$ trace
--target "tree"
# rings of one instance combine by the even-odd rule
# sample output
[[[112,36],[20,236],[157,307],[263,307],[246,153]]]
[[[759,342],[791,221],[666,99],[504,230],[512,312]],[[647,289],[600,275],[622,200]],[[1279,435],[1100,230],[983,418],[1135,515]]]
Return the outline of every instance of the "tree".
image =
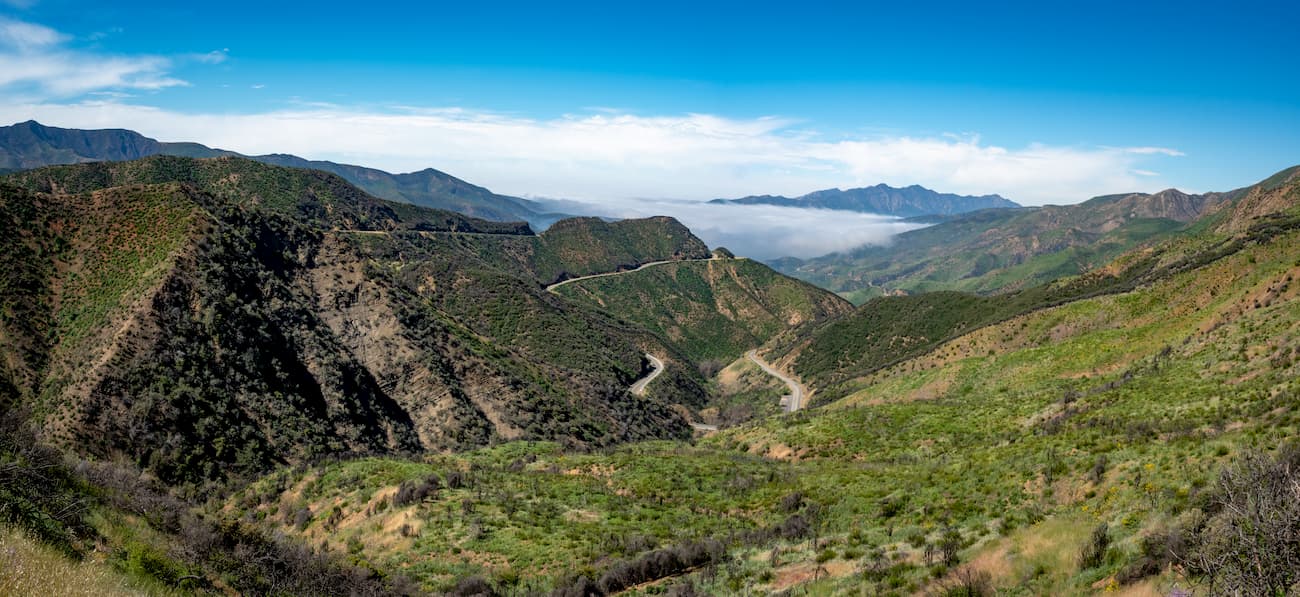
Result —
[[[1282,448],[1274,459],[1260,454],[1248,454],[1237,464],[1226,469],[1222,474],[1208,509],[1211,516],[1199,534],[1199,544],[1190,557],[1191,564],[1210,581],[1210,594],[1269,595],[1293,594],[1300,583],[1300,444]]]

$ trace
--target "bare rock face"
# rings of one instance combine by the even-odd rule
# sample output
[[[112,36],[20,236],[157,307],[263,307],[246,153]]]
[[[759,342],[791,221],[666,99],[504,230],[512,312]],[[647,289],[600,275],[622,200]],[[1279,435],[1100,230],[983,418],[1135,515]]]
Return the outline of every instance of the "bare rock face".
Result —
[[[1300,205],[1300,166],[1282,171],[1260,184],[1249,188],[1240,193],[1227,218],[1219,227],[1221,232],[1235,233],[1243,231],[1263,218],[1293,211]]]

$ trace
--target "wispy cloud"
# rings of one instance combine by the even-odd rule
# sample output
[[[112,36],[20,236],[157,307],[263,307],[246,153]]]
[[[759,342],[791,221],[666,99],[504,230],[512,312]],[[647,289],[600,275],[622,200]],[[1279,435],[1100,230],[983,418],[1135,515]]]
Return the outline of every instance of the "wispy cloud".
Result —
[[[192,54],[188,56],[191,60],[206,64],[219,64],[225,62],[229,56],[229,48],[224,48],[220,50],[214,50],[209,52],[197,54]]]
[[[1185,156],[1183,152],[1174,149],[1159,147],[1146,146],[1144,147],[1135,147],[1125,148],[1125,151],[1135,154],[1144,155],[1153,155],[1157,154],[1171,156]]]
[[[21,95],[31,99],[47,100],[71,97],[93,91],[122,89],[153,90],[184,85],[184,81],[167,74],[172,61],[160,56],[114,56],[79,50],[69,47],[70,36],[41,25],[0,17],[0,92],[13,96]]]
[[[31,51],[59,44],[67,40],[66,36],[50,28],[37,24],[7,19],[0,17],[0,46],[5,46],[21,51]]]
[[[23,10],[33,7],[37,4],[36,0],[0,0],[0,4],[11,6],[11,7]]]

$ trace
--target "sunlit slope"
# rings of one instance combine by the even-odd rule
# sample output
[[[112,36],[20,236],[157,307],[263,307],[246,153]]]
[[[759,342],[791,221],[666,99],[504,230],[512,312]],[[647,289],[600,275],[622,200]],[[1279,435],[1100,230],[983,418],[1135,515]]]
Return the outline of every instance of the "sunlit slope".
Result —
[[[760,263],[747,259],[715,259],[668,264],[619,275],[588,279],[558,287],[557,291],[563,296],[595,305],[614,315],[641,324],[671,342],[696,360],[719,359],[729,361],[788,329],[846,314],[851,309],[848,303],[823,290],[780,274]]]

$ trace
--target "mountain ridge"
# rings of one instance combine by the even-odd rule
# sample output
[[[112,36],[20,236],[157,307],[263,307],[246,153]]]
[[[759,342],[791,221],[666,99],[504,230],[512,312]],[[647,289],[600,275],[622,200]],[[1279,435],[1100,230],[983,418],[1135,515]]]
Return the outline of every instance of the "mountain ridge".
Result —
[[[1251,244],[1263,243],[1300,226],[1300,167],[1286,170],[1255,185],[1229,192],[1192,195],[1168,189],[1159,193],[1104,196],[1076,206],[1041,208],[1030,215],[1040,216],[1034,226],[1075,223],[1073,230],[1089,233],[1122,233],[1126,226],[1162,215],[1167,222],[1183,216],[1177,226],[1117,252],[1116,256],[1075,275],[1058,276],[1044,283],[1009,289],[992,296],[944,290],[872,298],[849,315],[811,330],[800,340],[788,340],[777,350],[794,361],[793,369],[813,384],[843,392],[844,380],[867,374],[933,348],[936,343],[1029,312],[1101,295],[1122,293],[1211,262]],[[951,237],[960,236],[942,228],[974,219],[967,217],[903,235],[925,233]],[[978,230],[964,236],[977,242],[1006,243],[1005,239]],[[1132,220],[1117,225],[1115,208]],[[1006,214],[983,213],[1001,224]],[[1098,205],[1109,207],[1112,211],[1094,209]]]
[[[776,195],[756,195],[733,199],[713,199],[711,204],[758,205],[762,204],[806,208],[835,209],[901,217],[948,215],[992,208],[1013,208],[1019,205],[998,195],[969,196],[937,192],[916,184],[898,188],[881,183],[876,185],[842,190],[838,188],[818,190],[794,198]]]
[[[889,245],[865,247],[806,260],[787,258],[771,262],[778,270],[835,291],[858,302],[883,294],[951,290],[993,293],[1025,287],[1097,268],[1123,253],[1145,243],[1158,242],[1208,216],[1213,216],[1247,191],[1249,187],[1232,191],[1189,194],[1172,188],[1154,193],[1126,193],[1095,197],[1077,204],[980,210],[938,218],[934,225],[896,235]]]
[[[368,167],[302,158],[288,154],[249,156],[192,142],[161,142],[128,129],[76,129],[45,126],[34,120],[30,120],[0,128],[0,172],[24,170],[43,166],[103,161],[123,161],[158,155],[198,158],[243,157],[276,165],[323,170],[336,174],[377,197],[463,213],[467,215],[500,221],[525,221],[536,228],[543,229],[568,215],[553,213],[526,199],[497,194],[432,168],[407,173],[395,174]]]

